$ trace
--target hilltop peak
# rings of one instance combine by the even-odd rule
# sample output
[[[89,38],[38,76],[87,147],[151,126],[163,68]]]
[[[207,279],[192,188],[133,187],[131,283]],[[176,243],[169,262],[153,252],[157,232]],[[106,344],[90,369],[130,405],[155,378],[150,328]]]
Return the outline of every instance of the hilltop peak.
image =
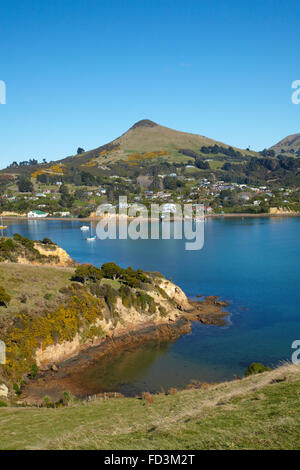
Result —
[[[138,121],[129,129],[134,129],[140,127],[154,127],[159,126],[158,124],[148,119],[144,119],[139,121]]]
[[[297,154],[300,150],[300,133],[296,133],[288,136],[283,139],[276,144],[269,148],[273,150],[274,150],[276,154],[284,153],[293,154]]]

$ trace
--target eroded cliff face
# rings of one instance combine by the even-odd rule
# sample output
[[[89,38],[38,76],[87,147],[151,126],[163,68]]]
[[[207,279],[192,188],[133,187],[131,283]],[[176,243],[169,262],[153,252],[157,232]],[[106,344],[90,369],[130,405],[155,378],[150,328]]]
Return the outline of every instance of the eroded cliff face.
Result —
[[[55,245],[48,246],[38,242],[34,242],[34,247],[40,254],[50,259],[47,261],[47,265],[54,266],[70,267],[74,265],[74,261],[72,259],[65,250]],[[43,265],[46,263],[42,263],[38,260],[32,261],[23,256],[18,256],[18,263],[22,264],[39,265]]]
[[[102,335],[86,339],[80,330],[71,341],[66,341],[48,346],[44,349],[40,348],[36,351],[36,362],[39,368],[46,369],[52,364],[59,363],[77,355],[91,347],[103,345],[112,340],[118,341],[122,338],[127,338],[125,342],[128,343],[145,329],[150,328],[151,335],[155,336],[155,328],[162,331],[165,337],[170,333],[173,337],[178,324],[178,336],[190,330],[191,322],[198,321],[208,324],[222,325],[226,323],[223,317],[228,314],[220,307],[228,306],[227,302],[217,301],[215,297],[207,297],[204,301],[193,302],[188,299],[183,291],[172,282],[157,276],[147,292],[154,300],[156,309],[150,310],[148,306],[143,311],[132,306],[128,307],[124,306],[122,298],[118,297],[114,306],[114,313],[110,312],[107,306],[101,313],[101,318],[97,319],[94,326],[101,329]],[[173,327],[168,329],[168,325]],[[149,334],[145,340],[149,339]]]
[[[291,215],[296,214],[296,212],[288,209],[284,207],[276,208],[278,207],[271,207],[269,213],[272,215]]]
[[[72,341],[66,341],[48,346],[44,349],[40,348],[36,350],[36,362],[38,367],[42,369],[47,368],[54,363],[59,363],[79,354],[81,352],[90,347],[97,346],[105,341],[109,338],[118,338],[127,334],[139,331],[148,326],[155,326],[164,325],[180,320],[184,311],[190,309],[190,304],[184,292],[177,286],[171,282],[160,278],[155,282],[165,294],[163,294],[154,288],[148,291],[148,294],[152,296],[156,305],[155,312],[140,311],[132,306],[128,308],[123,305],[121,298],[118,298],[114,307],[114,318],[110,315],[108,309],[104,314],[104,318],[96,320],[95,327],[100,327],[103,333],[102,337],[95,337],[84,340],[83,332],[78,332]]]
[[[41,254],[45,256],[53,256],[58,257],[59,260],[56,264],[60,266],[70,266],[74,265],[74,261],[72,259],[65,250],[60,247],[56,246],[54,250],[49,249],[45,248],[45,246],[39,243],[35,243],[35,247],[40,253]]]
[[[77,354],[82,350],[82,346],[80,340],[80,335],[76,334],[75,338],[71,341],[66,341],[52,345],[48,346],[44,349],[40,348],[36,351],[36,363],[39,368],[47,367],[49,364],[58,363],[71,357]]]
[[[190,303],[184,292],[183,292],[181,288],[180,288],[172,282],[165,279],[161,279],[160,282],[160,287],[164,290],[171,300],[172,300],[176,303],[177,307],[181,310],[188,310],[190,307]]]
[[[113,263],[106,263],[100,268],[88,264],[76,265],[76,269],[59,267],[74,266],[74,262],[65,251],[47,239],[40,241],[33,241],[16,234],[12,240],[3,240],[3,254],[8,258],[4,262],[13,261],[19,256],[19,263],[36,265],[31,282],[37,282],[41,271],[40,265],[53,265],[44,280],[43,289],[49,289],[49,292],[37,291],[34,295],[39,295],[40,303],[36,304],[36,311],[22,310],[16,316],[9,316],[3,320],[3,337],[7,345],[7,366],[4,372],[10,381],[17,382],[28,376],[36,365],[41,369],[47,369],[55,364],[61,363],[92,347],[101,345],[105,350],[111,348],[116,343],[121,345],[130,344],[134,338],[139,341],[152,339],[158,333],[164,337],[180,335],[188,331],[192,321],[219,325],[225,313],[221,311],[222,302],[212,298],[196,302],[190,301],[179,287],[158,273],[144,272],[130,268],[124,269]],[[60,271],[64,271],[59,284],[53,283],[49,286],[48,278],[54,280]]]

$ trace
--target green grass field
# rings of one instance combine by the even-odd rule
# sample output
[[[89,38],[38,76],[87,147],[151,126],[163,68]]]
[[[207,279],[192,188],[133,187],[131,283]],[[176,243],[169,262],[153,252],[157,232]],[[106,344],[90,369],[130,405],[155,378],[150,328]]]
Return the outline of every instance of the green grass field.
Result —
[[[59,291],[61,288],[69,286],[72,283],[70,279],[74,270],[70,268],[43,266],[26,265],[14,263],[0,263],[0,285],[3,286],[11,297],[11,301],[8,307],[0,306],[0,315],[16,314],[25,309],[30,313],[39,312],[43,307],[48,308],[55,308],[61,302],[62,296]]]
[[[153,396],[153,403],[137,398],[121,398],[99,399],[89,402],[75,403],[66,408],[51,409],[47,408],[0,408],[0,449],[162,449],[300,449],[300,409],[299,405],[300,385],[300,366],[286,365],[272,371],[238,380],[195,390],[185,390],[171,395],[161,394]]]

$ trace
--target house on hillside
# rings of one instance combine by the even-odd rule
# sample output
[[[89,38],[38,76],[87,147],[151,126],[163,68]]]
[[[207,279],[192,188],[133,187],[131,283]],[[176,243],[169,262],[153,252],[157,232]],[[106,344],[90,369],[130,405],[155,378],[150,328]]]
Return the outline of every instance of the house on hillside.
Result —
[[[44,218],[48,216],[49,214],[45,212],[38,210],[34,210],[29,212],[28,211],[27,217],[30,218]]]
[[[177,207],[176,204],[172,203],[166,203],[161,206],[161,211],[164,213],[175,212],[177,211]]]

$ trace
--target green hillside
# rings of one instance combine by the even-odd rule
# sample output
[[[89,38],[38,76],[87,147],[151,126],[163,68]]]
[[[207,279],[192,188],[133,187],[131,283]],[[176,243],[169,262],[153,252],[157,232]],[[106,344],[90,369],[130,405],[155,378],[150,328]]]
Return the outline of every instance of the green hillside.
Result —
[[[97,148],[86,153],[79,158],[84,161],[88,158],[96,158],[99,164],[115,162],[121,160],[130,161],[130,157],[136,153],[143,155],[149,152],[155,153],[161,151],[168,152],[162,157],[168,161],[174,161],[183,162],[187,160],[179,150],[184,149],[192,150],[200,155],[202,146],[212,146],[216,144],[227,148],[227,145],[208,138],[201,135],[188,133],[175,130],[157,124],[149,120],[142,120],[133,125],[130,129],[121,136],[111,142],[106,150],[106,146]],[[65,158],[64,163],[70,161]],[[152,158],[158,158],[154,154]]]
[[[205,178],[212,182],[220,181],[255,186],[266,186],[270,189],[284,186],[297,187],[300,183],[299,152],[299,135],[290,136],[273,148],[255,152],[248,149],[239,149],[203,136],[174,130],[146,119],[138,122],[118,138],[95,149],[89,150],[78,148],[76,155],[66,157],[54,162],[39,163],[34,159],[18,163],[14,162],[7,168],[0,171],[0,189],[7,197],[16,195],[19,180],[25,177],[25,186],[19,187],[19,192],[41,191],[43,184],[54,193],[62,182],[71,185],[71,191],[80,204],[75,205],[73,215],[86,216],[93,211],[100,201],[94,199],[89,205],[86,198],[86,203],[82,209],[82,194],[75,194],[76,188],[84,186],[94,187],[105,186],[109,202],[115,202],[113,195],[124,194],[138,195],[141,189],[148,188],[153,191],[181,188],[187,195],[190,191],[188,180],[192,178],[198,182]],[[9,204],[4,197],[3,210],[21,212],[28,209],[29,204],[21,200],[21,206],[13,203]],[[48,212],[60,211],[58,203],[46,206]],[[70,198],[65,198],[61,207],[72,209]],[[170,181],[170,177],[179,179]],[[122,178],[118,182],[117,177]]]
[[[284,153],[282,154],[287,153],[291,155],[299,154],[300,150],[300,133],[290,135],[286,137],[270,148],[272,150],[274,150],[277,155]]]
[[[245,379],[183,391],[170,390],[170,394],[146,395],[144,399],[134,398],[110,398],[71,404],[65,408],[54,409],[44,408],[0,408],[0,449],[190,449],[300,449],[300,411],[299,404],[300,382],[300,366],[287,365],[269,372],[251,376]]]
[[[160,160],[166,161],[172,163],[185,163],[189,162],[194,163],[195,155],[207,158],[209,154],[201,151],[202,147],[213,147],[215,144],[222,148],[227,149],[232,147],[200,135],[183,132],[171,129],[157,124],[152,121],[145,119],[136,123],[127,131],[119,137],[112,141],[95,149],[89,150],[78,154],[64,158],[48,164],[15,166],[13,165],[5,169],[5,173],[18,174],[35,174],[35,172],[43,172],[52,175],[59,175],[65,173],[68,168],[76,168],[97,174],[101,173],[104,167],[110,167],[117,162],[121,162],[129,166],[134,166],[146,160],[151,163]],[[245,150],[235,149],[234,150],[241,153],[240,158],[242,160],[256,153]],[[223,155],[221,153],[213,153],[209,156],[213,158]],[[224,161],[228,159],[223,156]]]

